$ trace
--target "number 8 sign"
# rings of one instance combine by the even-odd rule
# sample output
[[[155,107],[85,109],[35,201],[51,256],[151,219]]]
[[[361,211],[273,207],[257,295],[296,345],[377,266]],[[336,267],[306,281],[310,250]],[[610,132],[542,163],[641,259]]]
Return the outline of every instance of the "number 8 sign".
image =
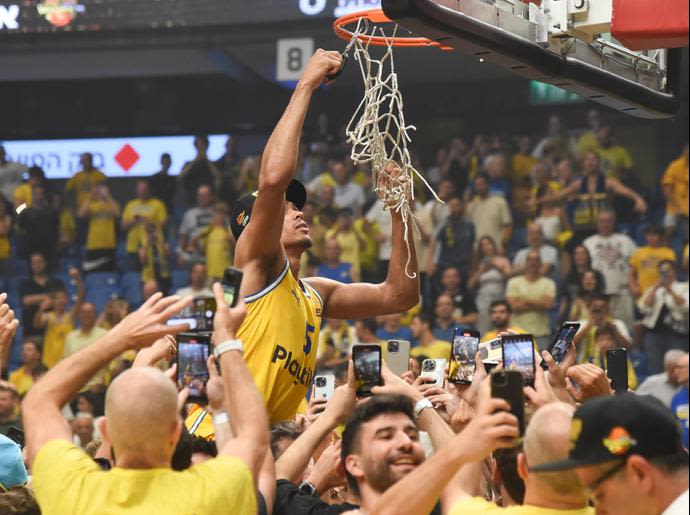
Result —
[[[314,40],[311,38],[282,38],[277,41],[277,54],[276,79],[279,81],[294,81],[299,80],[306,65],[314,51]]]

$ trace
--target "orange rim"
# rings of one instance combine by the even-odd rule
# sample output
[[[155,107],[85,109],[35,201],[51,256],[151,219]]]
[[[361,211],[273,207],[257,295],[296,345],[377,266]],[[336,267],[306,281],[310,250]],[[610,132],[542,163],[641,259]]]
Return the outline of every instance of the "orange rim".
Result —
[[[381,23],[395,23],[389,19],[381,9],[374,9],[365,11],[350,13],[335,20],[333,27],[335,34],[340,38],[346,41],[350,41],[355,35],[352,31],[345,28],[349,25],[358,23],[360,19],[365,18],[374,24]],[[387,37],[364,34],[360,34],[356,36],[362,43],[378,46],[386,46],[390,44],[397,47],[437,47],[443,50],[452,50],[452,48],[427,38],[411,36],[412,37]]]

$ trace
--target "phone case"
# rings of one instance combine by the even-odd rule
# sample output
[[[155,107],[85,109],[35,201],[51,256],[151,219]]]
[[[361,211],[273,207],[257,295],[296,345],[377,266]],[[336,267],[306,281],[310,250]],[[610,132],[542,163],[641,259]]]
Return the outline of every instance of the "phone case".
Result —
[[[401,340],[389,340],[387,343],[387,356],[386,363],[388,367],[394,374],[399,376],[408,371],[409,367],[410,347],[411,345],[409,341]]]
[[[497,370],[491,373],[491,391],[492,397],[504,399],[509,403],[511,407],[510,411],[518,420],[520,431],[520,435],[524,435],[525,425],[523,387],[523,379],[522,374],[518,371]]]
[[[622,394],[627,393],[629,388],[628,381],[627,350],[623,348],[616,348],[607,350],[606,355],[607,362],[606,365],[607,376],[611,379],[611,386],[616,394]]]
[[[534,382],[536,371],[535,360],[534,340],[532,334],[521,334],[517,335],[512,335],[501,337],[502,345],[502,361],[506,370],[510,370],[511,365],[510,361],[506,357],[506,347],[518,344],[513,342],[519,342],[521,343],[528,339],[531,341],[530,349],[531,357],[531,362],[530,369],[525,371],[523,375],[523,386],[534,386]]]
[[[206,346],[205,356],[209,356],[212,353],[210,340],[212,332],[201,332],[199,333],[179,333],[176,339],[178,346],[178,350],[176,358],[177,368],[177,382],[178,388],[182,388],[192,376],[191,364],[184,365],[183,361],[186,357],[180,348],[180,344],[188,344],[202,346]],[[198,395],[190,394],[187,401],[205,405],[208,401],[205,391]],[[206,366],[205,358],[202,366]],[[208,378],[208,376],[204,383],[204,388]]]
[[[451,351],[449,363],[449,369],[448,378],[450,383],[457,384],[471,384],[473,376],[476,371],[475,356],[479,351],[483,360],[486,354],[479,350],[479,343],[480,335],[478,331],[468,331],[466,330],[460,331],[456,328],[453,335],[451,346]],[[473,349],[465,348],[460,360],[456,359],[456,339],[459,337],[465,337],[475,339],[472,345],[477,346]],[[469,358],[469,361],[465,361],[465,358]]]
[[[555,354],[554,350],[559,341],[562,337],[563,333],[569,329],[573,329],[569,333],[565,333],[568,335],[567,339],[566,350],[579,330],[580,326],[580,322],[566,321],[561,324],[548,347],[547,351],[551,354],[557,364],[562,360],[563,356]],[[548,370],[548,366],[545,361],[541,360],[540,365],[545,371]]]
[[[428,383],[442,388],[444,386],[445,368],[447,360],[442,358],[440,359],[427,359],[423,361],[421,376],[424,377],[430,377],[435,379],[435,383]]]
[[[313,397],[316,399],[323,399],[330,400],[333,395],[335,387],[335,376],[330,374],[325,375],[319,375],[314,378],[314,388]]]
[[[380,373],[381,369],[381,358],[382,350],[379,344],[374,345],[364,344],[362,345],[354,345],[352,349],[352,354],[355,367],[355,374],[357,393],[357,397],[366,397],[372,395],[371,388],[374,386],[378,386],[382,385],[382,381]],[[377,358],[371,362],[377,361],[376,367],[370,371],[365,368],[365,364],[359,365],[361,354],[368,354],[372,354]],[[376,377],[371,373],[378,369],[378,376]]]

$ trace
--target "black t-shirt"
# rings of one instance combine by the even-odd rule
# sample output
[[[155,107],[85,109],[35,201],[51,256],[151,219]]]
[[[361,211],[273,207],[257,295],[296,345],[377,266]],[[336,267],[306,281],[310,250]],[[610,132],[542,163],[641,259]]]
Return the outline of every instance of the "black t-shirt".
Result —
[[[19,288],[20,298],[27,295],[42,294],[49,293],[66,288],[64,283],[59,279],[50,276],[44,286],[34,280],[32,275],[21,282]],[[30,306],[26,306],[22,305],[22,323],[24,330],[24,336],[42,335],[44,330],[34,327],[33,322],[35,314],[38,310],[38,305]]]
[[[209,186],[214,190],[214,177],[211,169],[210,162],[207,158],[206,160],[202,160],[192,161],[190,169],[183,179],[183,183],[189,198],[194,199],[198,188],[203,185]]]
[[[155,193],[156,197],[160,199],[166,206],[170,214],[171,212],[175,193],[175,189],[176,178],[171,176],[164,172],[160,171],[150,177],[149,182],[151,190]]]
[[[59,214],[55,209],[49,206],[40,208],[32,207],[26,209],[19,215],[19,223],[22,234],[22,248],[24,257],[36,252],[40,252],[47,256],[53,256],[56,251],[59,234]]]
[[[454,307],[461,312],[459,316],[467,316],[468,314],[477,313],[478,311],[474,297],[464,289],[462,289],[456,294],[451,296],[453,300]]]

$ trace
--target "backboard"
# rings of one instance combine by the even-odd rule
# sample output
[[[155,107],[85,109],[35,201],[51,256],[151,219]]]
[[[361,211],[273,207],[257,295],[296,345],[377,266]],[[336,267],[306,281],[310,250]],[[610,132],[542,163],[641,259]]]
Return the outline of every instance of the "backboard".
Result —
[[[382,0],[382,8],[388,17],[414,33],[454,48],[457,53],[501,66],[527,78],[554,85],[606,106],[640,118],[666,118],[674,116],[678,109],[677,90],[680,78],[680,49],[667,49],[671,46],[687,46],[688,0],[659,0],[670,3],[660,11],[673,13],[665,17],[641,10],[652,0],[538,0],[527,3],[517,0]],[[614,37],[612,32],[625,40],[628,45],[643,50],[632,50]],[[655,41],[667,48],[647,49]]]

